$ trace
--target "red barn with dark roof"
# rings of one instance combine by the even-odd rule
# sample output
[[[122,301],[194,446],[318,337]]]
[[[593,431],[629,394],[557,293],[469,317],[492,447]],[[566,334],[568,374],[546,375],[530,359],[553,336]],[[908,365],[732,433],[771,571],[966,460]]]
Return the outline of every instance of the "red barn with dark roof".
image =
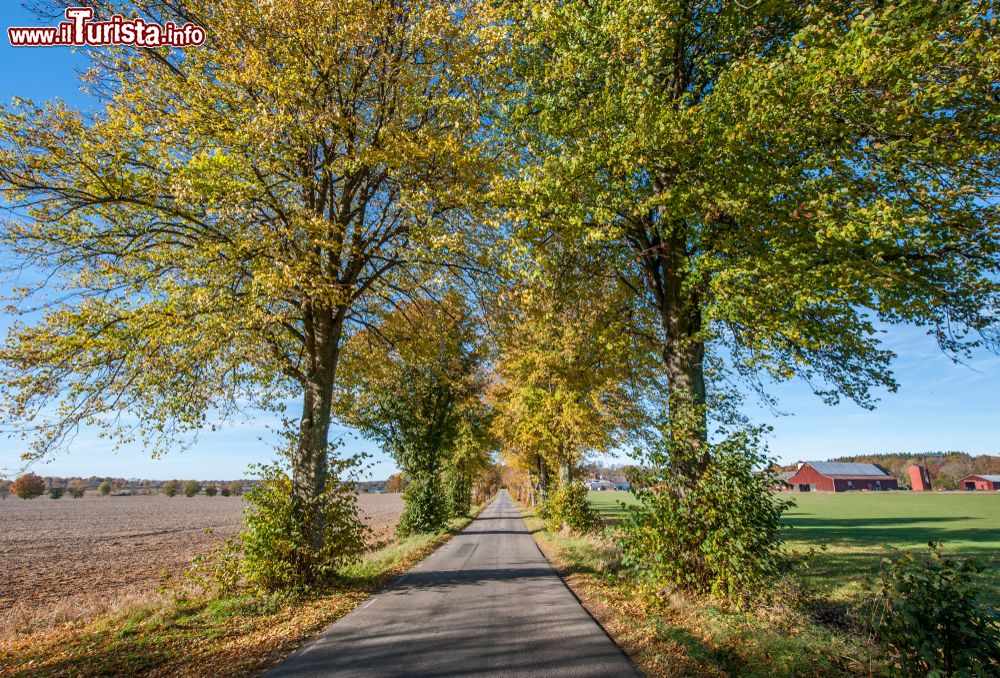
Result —
[[[814,461],[801,463],[797,471],[786,482],[799,491],[841,492],[855,490],[882,490],[897,489],[897,480],[875,464]]]
[[[1000,475],[979,474],[975,474],[966,477],[959,482],[958,487],[965,490],[1000,490]]]

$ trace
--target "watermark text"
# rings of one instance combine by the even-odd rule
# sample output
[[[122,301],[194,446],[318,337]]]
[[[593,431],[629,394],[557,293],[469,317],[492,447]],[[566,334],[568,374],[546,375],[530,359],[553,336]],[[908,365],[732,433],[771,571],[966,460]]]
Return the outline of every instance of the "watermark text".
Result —
[[[200,46],[205,42],[206,34],[203,28],[191,23],[180,25],[170,22],[163,25],[145,21],[141,18],[129,19],[116,14],[104,21],[94,21],[94,9],[85,7],[72,7],[65,10],[66,20],[53,27],[11,27],[7,29],[10,44],[15,47],[84,46],[135,46],[148,48]]]

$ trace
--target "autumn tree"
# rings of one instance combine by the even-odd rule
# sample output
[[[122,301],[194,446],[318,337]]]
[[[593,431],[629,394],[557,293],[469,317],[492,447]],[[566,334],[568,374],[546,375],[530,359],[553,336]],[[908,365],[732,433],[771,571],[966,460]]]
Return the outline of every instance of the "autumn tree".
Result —
[[[98,486],[98,491],[100,495],[104,496],[108,496],[112,489],[111,483],[107,481],[102,481]]]
[[[201,484],[197,481],[193,480],[189,480],[184,483],[183,487],[183,491],[186,497],[190,498],[195,496],[199,494],[202,488]]]
[[[72,498],[77,499],[81,498],[85,495],[87,488],[86,483],[80,479],[74,479],[69,482],[68,490]]]
[[[384,1],[146,0],[134,3],[96,2],[104,16],[123,8],[162,22],[195,22],[208,32],[205,45],[189,50],[102,49],[87,80],[99,101],[94,114],[82,114],[57,101],[41,104],[20,100],[0,110],[0,187],[18,216],[3,226],[0,240],[22,266],[45,274],[13,300],[24,311],[41,310],[12,331],[0,353],[3,420],[23,427],[33,444],[26,456],[37,459],[65,445],[81,424],[103,426],[120,439],[142,438],[158,454],[206,426],[209,413],[224,417],[242,408],[277,408],[286,397],[302,402],[291,474],[296,518],[311,549],[297,550],[299,572],[309,579],[324,534],[323,515],[308,508],[326,487],[331,405],[341,347],[360,322],[406,292],[386,278],[431,256],[432,246],[447,242],[459,223],[453,217],[477,182],[477,113],[465,104],[467,80],[454,75],[476,46],[466,25],[475,22],[474,7],[460,2],[399,3]]]
[[[391,493],[401,493],[405,487],[405,474],[401,473],[396,473],[389,476],[386,482],[386,492]]]
[[[162,487],[163,494],[168,497],[175,497],[180,490],[181,486],[180,482],[176,480],[172,480],[165,482]]]
[[[958,355],[982,345],[996,346],[998,258],[998,65],[996,9],[989,2],[887,3],[865,1],[720,3],[683,0],[597,3],[573,0],[520,4],[510,22],[515,39],[498,78],[514,73],[520,85],[501,89],[502,133],[523,139],[497,200],[511,208],[503,217],[532,239],[565,230],[605,246],[609,261],[654,316],[650,327],[669,392],[665,403],[672,469],[692,481],[706,468],[708,419],[720,378],[707,373],[707,360],[719,355],[746,378],[804,379],[829,403],[844,397],[871,407],[873,388],[895,389],[888,351],[879,344],[880,323],[925,326],[945,350]]]
[[[10,492],[22,499],[32,499],[41,495],[46,491],[46,485],[44,479],[31,471],[16,478],[10,488]]]
[[[483,351],[473,318],[464,299],[456,292],[448,292],[440,299],[418,298],[389,313],[374,328],[355,334],[345,351],[343,371],[335,407],[343,420],[384,445],[407,478],[403,496],[407,504],[398,529],[401,533],[437,531],[451,514],[446,483],[457,483],[456,493],[471,494],[471,477],[486,463],[489,412],[482,401],[486,380],[482,369]],[[457,503],[467,507],[467,497]]]
[[[489,398],[497,413],[493,424],[509,463],[530,471],[541,498],[545,499],[550,486],[566,486],[587,453],[603,453],[625,442],[642,429],[645,418],[642,403],[656,392],[657,385],[643,359],[646,352],[634,349],[633,312],[629,291],[582,243],[550,244],[534,248],[516,264],[518,280],[502,288],[494,319],[497,355]],[[550,482],[549,474],[558,471],[558,483]]]

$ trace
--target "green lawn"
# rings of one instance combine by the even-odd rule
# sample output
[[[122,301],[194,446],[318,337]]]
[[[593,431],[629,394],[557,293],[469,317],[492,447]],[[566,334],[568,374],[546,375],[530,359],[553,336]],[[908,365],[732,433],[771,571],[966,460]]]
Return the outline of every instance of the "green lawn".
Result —
[[[835,599],[849,600],[861,593],[861,584],[865,575],[875,573],[887,546],[904,549],[925,549],[928,541],[940,539],[946,549],[958,554],[980,556],[991,562],[984,576],[984,585],[1000,596],[1000,493],[976,492],[963,493],[853,492],[849,493],[792,493],[781,495],[795,500],[798,505],[786,514],[786,522],[792,527],[784,534],[790,550],[796,554],[826,546],[811,561],[805,575],[809,581]],[[618,502],[632,503],[635,499],[628,492],[590,492],[590,501],[608,522],[614,522],[621,511]]]

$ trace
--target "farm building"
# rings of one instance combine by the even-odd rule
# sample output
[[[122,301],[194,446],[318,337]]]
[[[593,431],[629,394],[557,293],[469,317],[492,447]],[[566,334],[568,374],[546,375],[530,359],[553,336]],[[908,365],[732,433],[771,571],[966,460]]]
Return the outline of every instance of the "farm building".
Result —
[[[882,490],[897,489],[897,480],[878,466],[873,464],[818,461],[800,462],[797,471],[785,481],[795,490],[802,491],[840,492],[855,490]]]
[[[591,491],[606,491],[614,489],[614,485],[610,481],[602,479],[592,479],[588,482],[588,486]]]
[[[623,491],[627,491],[631,489],[630,483],[626,481],[624,477],[620,476],[609,479],[601,478],[593,478],[588,481],[588,486],[591,491],[607,491],[612,490]]]
[[[988,490],[1000,491],[1000,475],[980,474],[976,474],[965,477],[959,482],[958,487],[965,490]]]
[[[911,489],[914,491],[930,491],[931,487],[930,476],[926,469],[922,466],[913,464],[908,467],[908,475],[910,482]]]

